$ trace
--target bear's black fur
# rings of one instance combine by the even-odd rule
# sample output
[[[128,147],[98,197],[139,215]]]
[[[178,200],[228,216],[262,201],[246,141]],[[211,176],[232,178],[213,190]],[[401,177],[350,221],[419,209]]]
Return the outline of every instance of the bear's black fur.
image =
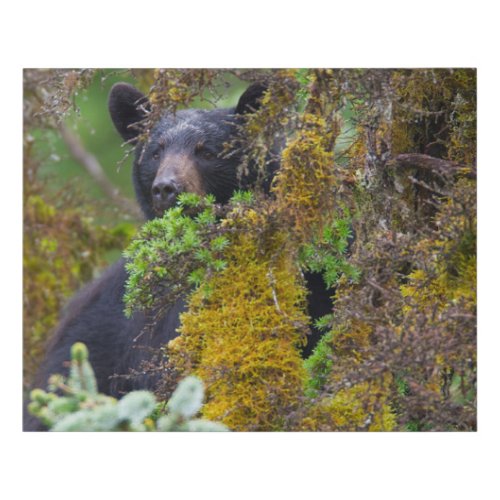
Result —
[[[109,111],[114,124],[123,139],[131,143],[137,142],[133,174],[133,180],[137,199],[146,217],[150,219],[161,214],[175,203],[177,194],[184,191],[215,195],[217,202],[224,203],[231,197],[235,189],[248,187],[253,180],[252,176],[242,179],[238,178],[239,155],[236,151],[229,155],[223,153],[224,144],[235,138],[242,115],[257,109],[265,88],[259,84],[251,85],[240,99],[236,107],[231,109],[199,110],[194,109],[178,111],[174,116],[165,114],[152,129],[145,144],[137,141],[141,125],[148,112],[149,104],[145,96],[129,84],[119,83],[112,88],[109,99]],[[100,278],[83,289],[71,302],[47,349],[47,353],[35,380],[35,386],[45,388],[49,376],[54,373],[66,373],[71,345],[79,340],[88,346],[90,359],[96,375],[99,391],[116,397],[135,389],[152,389],[156,381],[145,374],[140,377],[112,377],[112,375],[126,375],[132,370],[140,370],[142,362],[150,357],[152,352],[176,336],[180,315],[185,306],[183,299],[176,301],[153,328],[145,330],[146,318],[143,313],[135,313],[130,320],[124,316],[123,293],[127,276],[124,266],[124,260],[120,260],[104,272]],[[310,289],[309,313],[314,318],[330,313],[332,305],[320,275],[308,274],[306,278]],[[43,427],[25,411],[24,430],[39,430]],[[308,355],[320,334],[314,331],[303,354]],[[264,188],[268,187],[274,170],[278,166],[270,163],[268,179],[264,179]]]

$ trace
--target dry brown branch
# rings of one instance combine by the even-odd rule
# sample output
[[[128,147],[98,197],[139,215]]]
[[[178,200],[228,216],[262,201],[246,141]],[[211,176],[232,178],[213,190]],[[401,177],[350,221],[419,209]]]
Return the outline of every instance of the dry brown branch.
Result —
[[[466,172],[467,171],[466,167],[454,162],[433,157],[428,155],[413,153],[409,154],[399,154],[389,162],[389,165],[398,168],[416,168],[423,171],[431,172],[446,176],[452,175],[461,171]],[[475,177],[475,169],[471,168],[466,177]]]
[[[71,154],[78,163],[85,169],[100,188],[118,207],[136,219],[142,219],[143,216],[138,206],[133,202],[120,194],[119,190],[108,178],[98,160],[90,153],[86,150],[77,136],[65,125],[61,124],[59,128],[60,133]]]

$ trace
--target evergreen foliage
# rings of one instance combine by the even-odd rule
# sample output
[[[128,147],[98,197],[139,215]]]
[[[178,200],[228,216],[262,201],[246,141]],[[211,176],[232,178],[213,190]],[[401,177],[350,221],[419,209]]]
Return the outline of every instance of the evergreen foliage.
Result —
[[[200,410],[204,397],[203,383],[195,377],[188,377],[181,381],[167,404],[167,413],[162,415],[162,405],[158,404],[153,394],[147,391],[132,391],[118,401],[114,398],[99,393],[93,371],[88,359],[88,352],[85,344],[77,343],[72,346],[70,374],[67,380],[57,374],[51,377],[48,393],[38,388],[32,391],[29,411],[38,418],[52,431],[66,432],[71,431],[226,431],[224,425],[200,419],[193,419]]]
[[[226,263],[220,256],[228,241],[224,235],[218,234],[215,230],[217,211],[213,197],[209,195],[203,199],[193,193],[183,193],[179,198],[178,206],[166,211],[163,217],[147,222],[142,228],[137,237],[124,253],[129,273],[124,299],[126,306],[125,312],[129,317],[135,309],[151,309],[161,295],[162,302],[166,304],[179,297],[192,285],[199,286],[207,275],[225,268]]]

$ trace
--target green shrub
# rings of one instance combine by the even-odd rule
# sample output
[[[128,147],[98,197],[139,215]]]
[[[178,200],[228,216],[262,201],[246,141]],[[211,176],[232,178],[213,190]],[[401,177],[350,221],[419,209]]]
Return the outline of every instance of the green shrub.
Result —
[[[166,406],[167,414],[161,414],[162,404],[158,404],[153,393],[146,391],[134,391],[127,394],[120,400],[98,393],[94,372],[88,360],[88,352],[85,344],[77,343],[72,346],[70,373],[67,379],[58,375],[52,376],[49,383],[49,393],[37,388],[32,391],[29,411],[38,418],[52,431],[226,431],[226,427],[219,423],[193,418],[201,409],[204,396],[203,384],[198,378],[191,376],[181,381]],[[56,394],[59,390],[63,395]]]

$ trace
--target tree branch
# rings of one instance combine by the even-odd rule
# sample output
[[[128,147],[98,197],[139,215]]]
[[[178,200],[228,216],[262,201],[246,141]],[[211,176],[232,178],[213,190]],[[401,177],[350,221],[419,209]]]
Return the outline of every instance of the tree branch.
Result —
[[[73,157],[89,174],[107,196],[122,210],[137,219],[142,219],[143,215],[138,206],[133,202],[120,194],[119,189],[109,180],[97,159],[85,149],[78,137],[73,133],[64,124],[60,124],[59,130],[64,141]]]
[[[467,168],[463,165],[450,161],[437,158],[423,154],[411,153],[409,154],[399,154],[387,163],[389,166],[393,166],[397,168],[414,168],[431,173],[436,173],[445,176],[453,175],[461,171],[469,178],[476,178],[476,171],[474,167]]]

